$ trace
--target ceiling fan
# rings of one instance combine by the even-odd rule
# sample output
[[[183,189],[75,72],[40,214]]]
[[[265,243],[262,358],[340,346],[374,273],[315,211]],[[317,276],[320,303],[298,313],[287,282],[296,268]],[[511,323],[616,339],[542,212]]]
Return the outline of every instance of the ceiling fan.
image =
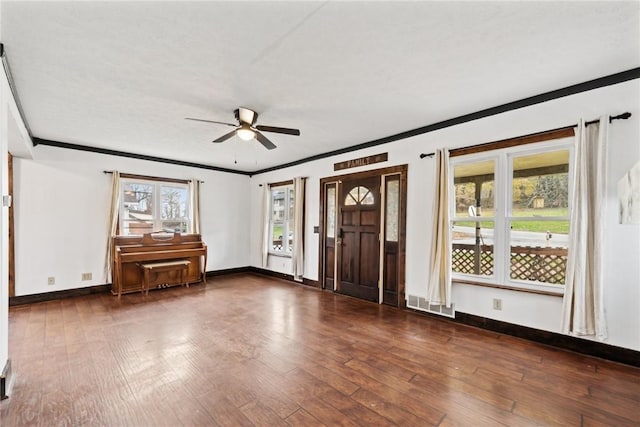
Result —
[[[214,143],[220,143],[236,135],[242,140],[249,141],[255,137],[264,147],[270,150],[277,147],[260,132],[269,132],[299,136],[301,132],[297,129],[260,125],[256,125],[258,113],[248,108],[240,107],[234,111],[235,117],[238,122],[237,124],[217,121],[192,118],[184,118],[190,120],[211,123],[220,124],[230,126],[236,129],[212,141]]]

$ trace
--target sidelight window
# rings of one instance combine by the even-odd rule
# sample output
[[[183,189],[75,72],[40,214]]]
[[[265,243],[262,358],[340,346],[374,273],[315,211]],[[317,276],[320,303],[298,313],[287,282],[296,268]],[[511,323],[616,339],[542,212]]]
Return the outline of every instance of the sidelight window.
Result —
[[[400,185],[399,176],[387,177],[385,186],[386,190],[385,201],[385,229],[386,241],[394,242],[398,241],[399,224],[398,223],[399,217]]]
[[[336,189],[335,185],[327,188],[326,197],[326,201],[327,211],[326,216],[327,220],[326,233],[326,237],[331,238],[335,238],[336,204]]]

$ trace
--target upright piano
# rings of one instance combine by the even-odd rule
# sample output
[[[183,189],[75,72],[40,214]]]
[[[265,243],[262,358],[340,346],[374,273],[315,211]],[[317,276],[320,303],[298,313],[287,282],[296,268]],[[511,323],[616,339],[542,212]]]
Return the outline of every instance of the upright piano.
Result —
[[[113,236],[112,293],[119,296],[123,293],[139,292],[143,290],[143,283],[145,283],[145,269],[156,263],[161,263],[165,266],[173,261],[184,261],[174,263],[182,268],[186,265],[186,271],[170,271],[166,268],[160,269],[162,276],[154,278],[153,283],[168,286],[201,282],[206,282],[206,272],[207,248],[199,234],[159,233],[151,233],[140,236]]]

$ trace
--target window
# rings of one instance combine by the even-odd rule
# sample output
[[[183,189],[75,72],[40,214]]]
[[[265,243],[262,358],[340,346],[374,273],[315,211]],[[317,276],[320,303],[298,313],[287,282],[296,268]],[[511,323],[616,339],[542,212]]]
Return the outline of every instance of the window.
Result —
[[[270,233],[271,239],[270,253],[291,255],[293,249],[294,213],[294,199],[293,184],[271,187]]]
[[[385,241],[396,242],[398,241],[398,232],[399,226],[398,221],[399,217],[400,183],[399,176],[395,176],[391,177],[387,176],[386,179],[385,189],[386,193],[385,198]]]
[[[187,184],[170,182],[127,179],[121,180],[120,235],[138,235],[153,232],[177,232],[186,233],[190,232],[190,219],[189,190]]]
[[[373,195],[368,188],[361,186],[357,186],[350,191],[345,197],[344,206],[357,205],[359,204],[363,205],[371,205],[375,204],[375,200]]]
[[[451,215],[452,245],[451,251],[452,275],[454,279],[501,285],[518,288],[542,290],[558,293],[563,291],[568,250],[570,183],[569,167],[572,154],[572,138],[508,148],[451,158],[452,175],[450,211]]]
[[[327,212],[326,216],[327,220],[326,233],[326,237],[331,238],[335,238],[336,206],[336,188],[334,183],[333,186],[327,188],[326,199]]]

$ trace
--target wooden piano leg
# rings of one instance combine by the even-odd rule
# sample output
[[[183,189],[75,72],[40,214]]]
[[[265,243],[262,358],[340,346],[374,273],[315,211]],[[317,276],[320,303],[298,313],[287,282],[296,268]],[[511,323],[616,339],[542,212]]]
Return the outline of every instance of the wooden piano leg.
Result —
[[[141,290],[144,295],[148,295],[149,290],[150,274],[150,268],[145,268],[144,271],[144,279],[142,284],[142,288]]]
[[[115,283],[118,291],[117,294],[119,300],[121,298],[122,290],[122,284],[120,280],[121,275],[120,266],[120,262],[116,263],[112,269],[112,287]]]
[[[206,286],[206,272],[207,256],[207,252],[205,252],[204,259],[204,263],[202,267],[202,281]]]

